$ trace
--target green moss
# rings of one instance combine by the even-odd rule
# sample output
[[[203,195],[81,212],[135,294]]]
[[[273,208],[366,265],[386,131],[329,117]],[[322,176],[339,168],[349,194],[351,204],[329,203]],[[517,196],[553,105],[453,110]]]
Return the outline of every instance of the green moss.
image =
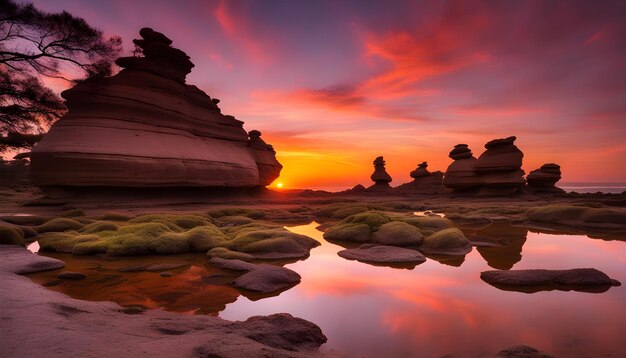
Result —
[[[10,226],[0,226],[0,244],[7,245],[25,245],[24,236],[23,232],[17,228]]]
[[[551,205],[547,206],[532,208],[527,210],[526,215],[532,221],[559,224],[563,225],[587,227],[601,229],[622,229],[626,228],[626,210],[615,208],[596,208],[585,206],[561,205]]]
[[[367,242],[370,242],[371,229],[368,225],[364,224],[342,224],[340,225],[336,225],[328,229],[323,235],[326,240],[333,241]]]
[[[254,219],[259,219],[264,217],[265,213],[261,210],[256,209],[234,208],[224,208],[226,209],[221,209],[209,211],[208,215],[214,218],[220,218],[224,216],[245,216]]]
[[[212,225],[203,226],[194,228],[178,235],[189,244],[191,250],[197,252],[205,252],[210,249],[223,245],[228,239],[219,229]]]
[[[55,232],[61,232],[71,230],[78,230],[82,229],[84,225],[78,221],[73,219],[65,218],[54,218],[41,225],[34,228],[38,233]]]
[[[65,212],[61,214],[61,217],[67,218],[84,217],[85,215],[84,211],[79,209],[70,209],[72,210],[65,211]]]
[[[384,210],[384,208],[378,205],[367,204],[363,203],[338,203],[329,205],[318,210],[316,213],[317,216],[338,219],[343,219],[349,216],[364,212],[371,210]]]
[[[165,214],[150,214],[139,216],[128,221],[131,223],[152,223],[157,222],[162,223],[173,229],[178,229],[170,224],[175,224],[178,228],[189,229],[200,226],[211,224],[211,222],[208,218],[197,215],[187,215]]]
[[[231,250],[241,252],[254,254],[258,255],[263,254],[267,255],[278,254],[285,257],[300,257],[308,255],[310,249],[319,245],[319,242],[303,235],[293,233],[283,228],[272,228],[274,229],[253,230],[240,232],[231,240],[226,243],[225,247]]]
[[[374,232],[372,236],[372,241],[379,244],[397,246],[419,245],[423,239],[423,235],[421,231],[414,226],[400,221],[394,221],[381,225],[378,231]]]
[[[83,233],[94,233],[106,231],[117,231],[119,227],[115,224],[110,222],[104,221],[98,221],[87,225],[80,231]]]
[[[246,216],[236,215],[232,216],[223,216],[219,218],[216,222],[218,225],[223,226],[229,226],[227,225],[237,226],[249,224],[254,222],[254,219],[250,218]]]
[[[449,228],[437,232],[425,238],[420,246],[420,250],[428,253],[449,254],[465,254],[471,251],[471,243],[465,236],[462,231],[456,228]]]
[[[371,230],[374,231],[378,230],[380,226],[386,223],[390,222],[390,218],[386,215],[379,212],[369,211],[349,216],[340,222],[339,225],[346,224],[364,224],[370,227]]]
[[[207,252],[207,257],[211,258],[212,257],[218,257],[226,259],[236,259],[246,261],[250,261],[256,258],[249,254],[230,250],[226,248],[222,247],[215,247]]]
[[[40,225],[50,220],[50,218],[36,215],[10,215],[6,216],[0,216],[0,221],[4,221],[12,224],[21,225]]]
[[[67,253],[72,253],[75,246],[78,244],[85,242],[92,242],[100,240],[99,236],[95,234],[91,234],[83,235],[75,231],[68,231],[66,232],[51,232],[42,234],[38,239],[40,247],[40,251],[47,251]]]
[[[436,216],[426,216],[422,217],[415,216],[411,217],[406,217],[401,219],[401,221],[416,227],[420,229],[424,234],[429,234],[453,227],[453,223],[448,219]]]

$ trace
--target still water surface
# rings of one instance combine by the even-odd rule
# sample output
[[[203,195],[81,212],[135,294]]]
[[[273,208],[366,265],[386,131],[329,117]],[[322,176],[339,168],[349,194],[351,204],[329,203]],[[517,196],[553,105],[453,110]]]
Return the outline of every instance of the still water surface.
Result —
[[[337,350],[358,356],[375,357],[428,357],[449,354],[464,356],[489,356],[501,349],[516,344],[527,344],[561,357],[625,356],[623,337],[626,330],[626,286],[614,287],[603,293],[545,291],[532,294],[500,290],[482,281],[479,276],[481,271],[492,269],[527,268],[562,269],[582,267],[593,267],[626,284],[626,242],[593,239],[580,235],[555,235],[531,232],[524,228],[500,224],[478,229],[463,228],[469,239],[484,242],[507,242],[505,246],[476,248],[463,259],[431,259],[411,270],[374,266],[341,258],[336,254],[342,247],[325,241],[314,223],[287,228],[291,231],[313,237],[323,245],[312,250],[309,259],[285,265],[302,276],[301,284],[274,297],[248,299],[231,287],[208,284],[207,277],[221,272],[207,265],[204,255],[179,255],[166,257],[122,258],[76,257],[60,254],[45,254],[67,261],[65,270],[84,272],[89,278],[79,281],[66,281],[50,288],[80,299],[114,301],[126,306],[135,305],[193,314],[213,314],[231,320],[243,320],[251,316],[286,312],[316,323],[329,339],[321,350]],[[158,272],[121,272],[117,270],[131,265],[163,263],[187,263],[185,267],[170,270],[173,277],[161,277]],[[30,276],[38,283],[56,283],[54,271]]]

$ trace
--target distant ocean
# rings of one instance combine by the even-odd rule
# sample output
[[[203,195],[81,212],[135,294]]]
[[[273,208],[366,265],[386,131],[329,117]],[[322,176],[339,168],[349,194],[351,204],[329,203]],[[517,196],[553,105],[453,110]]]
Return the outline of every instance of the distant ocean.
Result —
[[[597,183],[575,182],[563,182],[556,185],[567,192],[590,193],[595,193],[599,192],[604,193],[618,194],[626,191],[626,183]],[[322,190],[330,192],[337,192],[350,189],[350,187],[312,187],[311,190]]]

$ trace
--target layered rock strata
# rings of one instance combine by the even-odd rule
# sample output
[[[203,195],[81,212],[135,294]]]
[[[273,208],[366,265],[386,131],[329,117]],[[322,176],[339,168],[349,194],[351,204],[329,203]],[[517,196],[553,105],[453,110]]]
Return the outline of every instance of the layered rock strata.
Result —
[[[278,176],[282,167],[276,160],[273,148],[260,139],[260,132],[252,131],[249,136],[243,128],[243,122],[222,113],[217,104],[219,100],[213,99],[195,86],[185,84],[185,78],[194,65],[184,52],[170,46],[172,41],[162,34],[145,27],[140,32],[142,39],[133,41],[143,52],[143,57],[122,57],[115,62],[124,69],[113,77],[89,79],[62,93],[69,112],[54,124],[31,154],[32,168],[31,173],[34,184],[43,187],[109,186],[124,187],[251,187],[268,185]]]
[[[532,171],[527,175],[528,189],[534,192],[563,193],[565,191],[555,186],[555,185],[561,178],[560,166],[553,163],[549,163],[543,165],[538,169]]]
[[[448,188],[456,192],[463,192],[478,189],[482,184],[482,180],[475,172],[475,165],[477,160],[473,155],[467,144],[459,144],[454,146],[454,149],[449,153],[449,157],[455,161],[447,167],[443,180],[443,184]]]
[[[482,182],[482,186],[479,192],[479,196],[507,196],[516,194],[525,183],[524,172],[521,168],[523,156],[523,154],[514,144],[516,137],[512,136],[507,138],[492,140],[485,145],[486,150],[476,161],[474,165],[475,173],[479,175]]]

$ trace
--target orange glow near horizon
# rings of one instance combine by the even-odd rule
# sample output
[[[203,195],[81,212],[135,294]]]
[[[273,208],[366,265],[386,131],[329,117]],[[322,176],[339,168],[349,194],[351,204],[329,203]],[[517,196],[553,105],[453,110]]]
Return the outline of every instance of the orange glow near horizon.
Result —
[[[173,46],[187,52],[195,66],[186,81],[220,100],[221,113],[230,114],[245,122],[245,130],[260,129],[266,142],[273,145],[284,168],[279,180],[290,188],[342,187],[371,184],[372,159],[383,155],[394,186],[411,180],[409,174],[421,161],[428,161],[430,171],[445,171],[451,161],[448,154],[455,144],[467,143],[477,158],[484,150],[484,144],[493,139],[517,135],[516,145],[525,153],[523,167],[527,173],[548,162],[562,165],[562,182],[626,182],[626,83],[623,76],[626,41],[625,9],[617,2],[598,6],[585,2],[477,2],[399,1],[389,4],[326,1],[265,3],[261,1],[189,1],[180,6],[164,1],[137,0],[131,3],[114,0],[96,3],[34,0],[34,6],[50,12],[68,11],[109,34],[121,35],[128,55],[141,27],[151,27],[173,39]],[[50,80],[46,83],[58,92],[64,89],[64,82]]]

